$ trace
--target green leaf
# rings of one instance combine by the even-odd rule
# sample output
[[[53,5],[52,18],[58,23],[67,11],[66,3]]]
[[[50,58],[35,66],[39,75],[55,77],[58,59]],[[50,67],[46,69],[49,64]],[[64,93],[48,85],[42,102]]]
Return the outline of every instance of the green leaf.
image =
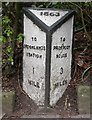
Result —
[[[6,38],[4,36],[0,36],[0,43],[6,43]]]
[[[24,40],[24,36],[21,32],[17,37],[17,41],[22,42],[23,38]]]
[[[6,60],[7,59],[2,59],[2,63],[5,64]]]
[[[7,26],[4,32],[4,34],[6,34],[9,38],[13,33],[13,32],[12,28],[8,26],[8,28]]]
[[[2,24],[4,25],[8,25],[12,22],[11,21],[8,16],[4,16],[2,19]]]
[[[11,56],[7,59],[11,62],[13,62],[13,58]]]
[[[12,50],[11,46],[8,46],[7,48],[7,52],[10,53]]]

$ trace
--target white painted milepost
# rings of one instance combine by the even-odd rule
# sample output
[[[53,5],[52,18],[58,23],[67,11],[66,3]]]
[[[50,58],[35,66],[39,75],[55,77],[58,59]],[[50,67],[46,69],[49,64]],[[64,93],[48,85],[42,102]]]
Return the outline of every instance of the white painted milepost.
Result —
[[[50,97],[50,104],[51,106],[56,104],[56,103],[59,99],[60,98],[61,98],[69,83],[71,79],[71,68],[72,52],[72,45],[73,29],[73,18],[75,17],[70,18],[68,21],[67,21],[59,28],[53,33],[52,38],[52,44],[51,61],[51,75],[50,82],[51,86]]]
[[[39,106],[51,106],[55,105],[60,98],[61,98],[69,83],[71,79],[71,70],[72,50],[72,46],[73,28],[73,24],[74,12],[72,11],[68,11],[45,9],[40,9],[24,8],[24,34],[23,53],[23,88],[30,98],[34,100],[35,103]]]
[[[45,71],[46,49],[46,33],[42,31],[41,30],[41,29],[34,24],[33,23],[27,16],[24,16],[24,35],[25,37],[24,42],[24,46],[23,44],[24,48],[23,63],[23,72],[24,78],[23,87],[24,89],[30,97],[34,100],[37,105],[44,105],[45,91]]]
[[[35,15],[44,23],[48,26],[51,26],[52,25],[60,19],[66,14],[68,13],[68,11],[64,11],[60,10],[62,11],[56,10],[48,10],[42,9],[44,10],[38,10],[40,9],[36,10],[30,9],[31,12]]]

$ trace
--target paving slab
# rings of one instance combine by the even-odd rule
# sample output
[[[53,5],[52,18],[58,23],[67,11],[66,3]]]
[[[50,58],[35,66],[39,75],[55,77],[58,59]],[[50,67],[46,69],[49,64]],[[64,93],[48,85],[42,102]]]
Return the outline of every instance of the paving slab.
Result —
[[[78,100],[78,104],[79,114],[90,114],[90,86],[85,85],[83,86],[84,85],[79,85],[77,88],[78,98],[77,102]]]
[[[8,92],[2,92],[2,110],[3,112],[9,114],[7,113],[12,113],[14,108],[15,98],[15,92],[14,91],[10,91]]]
[[[89,114],[81,114],[79,115],[73,116],[70,118],[91,118],[91,115]]]
[[[80,115],[73,116],[67,117],[63,117],[60,115],[24,115],[20,118],[91,118],[90,115],[91,114],[84,114]]]

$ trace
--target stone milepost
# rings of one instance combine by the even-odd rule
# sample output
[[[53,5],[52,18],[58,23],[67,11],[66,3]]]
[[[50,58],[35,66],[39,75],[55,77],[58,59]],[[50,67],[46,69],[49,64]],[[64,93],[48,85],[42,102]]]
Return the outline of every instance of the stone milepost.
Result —
[[[73,29],[74,11],[50,10],[52,9],[39,9],[25,8],[23,9],[24,13],[24,37],[25,35],[23,46],[23,87],[24,91],[28,94],[31,99],[33,99],[36,104],[40,106],[51,106],[55,105],[57,101],[61,98],[69,83],[71,79],[71,69],[72,51],[72,47]]]

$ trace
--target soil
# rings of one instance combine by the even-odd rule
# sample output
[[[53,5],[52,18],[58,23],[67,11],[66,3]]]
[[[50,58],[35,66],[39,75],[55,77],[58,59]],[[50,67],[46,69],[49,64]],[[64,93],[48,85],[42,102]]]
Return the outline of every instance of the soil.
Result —
[[[8,91],[15,90],[16,92],[16,100],[15,100],[16,102],[15,103],[14,112],[10,114],[6,114],[3,118],[19,118],[24,115],[29,115],[34,114],[37,109],[38,109],[37,105],[32,101],[34,100],[31,100],[28,96],[22,89],[23,88],[20,88],[17,81],[16,82],[16,78],[12,78],[12,77],[8,79],[6,84],[6,79],[4,84],[4,81],[3,84],[3,89],[4,91]],[[73,116],[78,114],[77,102],[76,87],[71,85],[70,84],[60,100],[57,103],[55,107],[53,107],[53,110],[57,111],[56,112],[56,114],[58,114],[62,116],[63,117],[68,117]],[[54,112],[53,116],[55,114]]]
[[[82,32],[79,33],[78,32],[75,36],[74,48],[78,48],[78,46],[79,44],[81,48],[81,42],[82,44],[83,50],[81,51],[85,50],[84,53],[86,53],[86,55],[83,55],[83,57],[79,59],[80,53],[81,52],[77,49],[73,52],[75,52],[74,57],[74,61],[72,69],[72,77],[71,81],[63,95],[56,104],[53,108],[56,112],[58,114],[62,116],[63,117],[69,117],[74,116],[79,114],[78,110],[77,99],[77,95],[76,86],[79,84],[90,84],[90,75],[88,74],[83,81],[82,83],[81,78],[83,72],[88,66],[91,62],[92,58],[92,56],[89,55],[89,53],[92,53],[92,50],[85,46],[87,46],[85,41],[83,45],[83,43],[84,39],[86,42],[86,38],[83,39],[83,37],[84,33]],[[13,113],[9,114],[5,114],[3,118],[9,118],[9,119],[10,120],[10,118],[15,118],[19,118],[24,115],[29,115],[34,114],[38,107],[28,96],[23,90],[20,83],[22,83],[22,65],[18,66],[17,66],[14,72],[6,76],[3,75],[2,82],[2,87],[3,91],[8,91],[15,90],[16,94],[15,106],[14,109]],[[84,62],[83,62],[86,58],[87,60],[87,62],[85,62],[86,65],[84,66]],[[82,64],[80,64],[79,60],[80,60]],[[86,47],[86,50],[85,49]]]

